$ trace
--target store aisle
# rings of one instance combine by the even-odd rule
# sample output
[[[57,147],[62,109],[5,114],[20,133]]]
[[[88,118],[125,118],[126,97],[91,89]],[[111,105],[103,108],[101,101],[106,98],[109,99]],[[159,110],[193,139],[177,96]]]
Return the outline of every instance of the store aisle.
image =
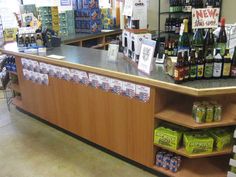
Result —
[[[0,99],[0,170],[0,176],[3,177],[152,177],[153,175],[129,164],[110,155],[100,151],[86,144],[40,122],[20,112],[14,108],[12,108],[10,114],[7,110],[6,104],[3,99]]]

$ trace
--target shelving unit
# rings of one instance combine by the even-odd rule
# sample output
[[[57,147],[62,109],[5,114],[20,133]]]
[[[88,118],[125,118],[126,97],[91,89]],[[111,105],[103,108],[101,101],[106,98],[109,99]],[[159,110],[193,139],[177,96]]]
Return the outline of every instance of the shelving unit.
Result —
[[[21,92],[20,89],[19,85],[14,83],[9,83],[9,88],[14,91],[20,93]]]
[[[230,166],[236,168],[236,160],[234,159],[230,159],[229,164]],[[236,171],[229,171],[227,175],[227,177],[236,177],[236,173],[233,173]],[[234,145],[233,147],[233,151],[236,155],[236,145]],[[236,138],[236,130],[235,128],[234,134],[234,138]]]
[[[183,104],[173,104],[164,109],[155,115],[155,118],[179,125],[193,129],[198,129],[211,128],[218,127],[231,126],[236,125],[236,114],[235,110],[236,108],[236,104],[230,104],[226,106],[223,106],[224,110],[222,114],[222,120],[218,122],[205,123],[201,124],[196,123],[192,117],[191,113],[192,109],[192,103],[187,103]]]
[[[154,119],[155,124],[154,129],[162,122],[167,122],[187,128],[194,130],[201,130],[211,128],[219,127],[236,126],[236,112],[235,114],[236,105],[235,103],[236,99],[234,99],[228,95],[211,96],[203,97],[195,97],[163,90],[161,89],[157,89],[156,103],[157,107],[155,112]],[[172,172],[161,167],[153,166],[153,170],[154,169],[163,173],[169,176],[181,177],[186,176],[196,177],[198,176],[211,177],[215,176],[220,177],[224,177],[227,175],[228,167],[228,163],[231,155],[234,150],[236,150],[236,147],[230,146],[221,151],[214,151],[211,153],[207,153],[191,154],[187,153],[184,147],[182,146],[177,150],[153,143],[155,155],[160,149],[163,149],[176,154],[181,155],[183,160],[181,163],[181,167],[177,173],[172,173]],[[215,100],[223,105],[222,120],[218,122],[207,123],[201,124],[197,124],[192,117],[192,105],[194,101],[201,101],[203,100]]]
[[[193,154],[189,154],[185,151],[184,147],[182,147],[176,150],[174,149],[168,148],[164,146],[156,144],[154,145],[156,146],[166,150],[173,152],[180,155],[191,159],[198,158],[210,157],[219,156],[230,154],[232,153],[232,147],[225,148],[224,150],[220,151],[214,151],[210,153]]]
[[[23,109],[23,104],[21,99],[22,98],[17,96],[12,99],[12,104],[15,105],[15,106],[20,108]]]

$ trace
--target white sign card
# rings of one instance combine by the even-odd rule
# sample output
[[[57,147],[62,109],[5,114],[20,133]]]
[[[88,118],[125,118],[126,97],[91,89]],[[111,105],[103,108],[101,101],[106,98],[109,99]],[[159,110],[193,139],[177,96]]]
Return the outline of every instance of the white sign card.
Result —
[[[136,92],[136,97],[140,100],[146,102],[149,100],[150,96],[150,87],[148,87],[141,85],[136,85],[136,90],[135,88]]]
[[[100,80],[99,75],[92,73],[87,74],[89,75],[89,81],[92,87],[98,88],[100,86],[99,83]]]
[[[138,69],[148,74],[152,71],[153,67],[154,51],[155,51],[156,41],[150,40],[143,40],[141,47],[140,57],[139,58]]]
[[[116,79],[114,79],[110,78],[110,83],[111,91],[114,93],[118,94],[122,94],[123,81]]]
[[[220,13],[220,9],[218,8],[201,8],[199,9],[192,9],[192,28],[195,29],[212,28],[217,28],[218,26],[219,17]]]
[[[105,76],[100,76],[100,85],[102,89],[102,90],[107,91],[111,90],[110,89],[110,78]]]
[[[125,3],[123,13],[124,16],[132,16],[133,10],[133,0],[125,0]]]
[[[118,55],[119,47],[119,45],[115,44],[109,44],[108,49],[108,58],[111,60],[116,60]]]
[[[123,87],[124,95],[130,97],[130,98],[134,98],[135,96],[135,84],[128,82],[123,82]]]

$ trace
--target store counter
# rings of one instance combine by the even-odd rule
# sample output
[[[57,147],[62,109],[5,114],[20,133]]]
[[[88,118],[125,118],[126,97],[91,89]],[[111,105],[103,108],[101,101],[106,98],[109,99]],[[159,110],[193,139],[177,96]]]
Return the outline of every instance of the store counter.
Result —
[[[141,72],[120,53],[116,61],[112,61],[108,59],[106,51],[63,45],[61,47],[52,49],[47,51],[47,56],[52,54],[66,57],[62,60],[58,60],[46,57],[18,52],[16,43],[9,43],[0,49],[4,54],[14,55],[16,59],[17,73],[10,72],[18,77],[18,91],[22,95],[14,99],[13,102],[16,106],[53,124],[77,135],[85,139],[156,171],[163,173],[169,176],[189,176],[193,177],[198,176],[210,177],[214,176],[221,177],[226,176],[229,159],[227,155],[231,153],[231,149],[220,152],[190,156],[189,154],[184,153],[182,149],[173,151],[186,157],[183,160],[180,171],[173,173],[160,167],[155,166],[155,154],[161,147],[153,143],[153,133],[155,128],[163,121],[183,126],[192,129],[202,129],[236,125],[235,105],[236,97],[236,79],[205,80],[188,82],[180,85],[174,84],[172,78],[165,74],[162,66],[156,66],[150,76]],[[49,83],[45,85],[36,83],[26,79],[23,74],[22,58],[43,63],[62,67],[68,69],[74,69],[82,71],[89,77],[89,81],[96,79],[96,75],[105,76],[103,82],[110,82],[105,79],[116,81],[118,85],[122,82],[127,93],[113,92],[105,87],[95,87],[100,81],[96,82],[91,85],[85,83],[77,83],[66,79],[53,77],[49,76]],[[191,107],[194,101],[200,99],[215,99],[226,107],[222,121],[204,124],[196,124],[191,117]],[[137,95],[143,91],[145,94]]]

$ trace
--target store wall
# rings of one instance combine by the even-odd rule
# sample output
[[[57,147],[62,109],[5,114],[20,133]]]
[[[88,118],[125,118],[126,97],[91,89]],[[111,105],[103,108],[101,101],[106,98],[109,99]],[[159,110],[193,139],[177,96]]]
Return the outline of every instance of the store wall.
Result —
[[[236,1],[234,0],[223,0],[222,11],[222,16],[226,18],[226,22],[232,24],[232,23],[236,23],[236,11],[235,13]]]

